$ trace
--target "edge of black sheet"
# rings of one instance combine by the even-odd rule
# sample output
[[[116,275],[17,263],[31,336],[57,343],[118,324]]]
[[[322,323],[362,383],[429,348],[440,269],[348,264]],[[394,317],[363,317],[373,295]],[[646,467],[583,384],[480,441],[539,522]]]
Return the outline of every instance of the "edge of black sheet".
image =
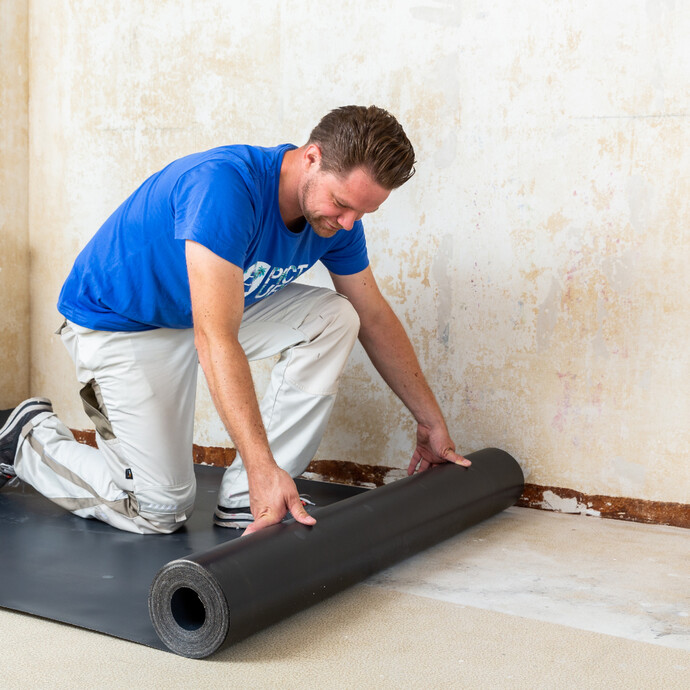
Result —
[[[524,477],[518,462],[503,450],[490,448],[467,455],[473,466],[466,468],[448,463],[313,511],[318,523],[312,528],[293,522],[281,524],[164,565],[153,579],[149,595],[149,611],[155,631],[171,651],[190,658],[203,658],[218,650],[334,594],[513,505],[524,490]]]

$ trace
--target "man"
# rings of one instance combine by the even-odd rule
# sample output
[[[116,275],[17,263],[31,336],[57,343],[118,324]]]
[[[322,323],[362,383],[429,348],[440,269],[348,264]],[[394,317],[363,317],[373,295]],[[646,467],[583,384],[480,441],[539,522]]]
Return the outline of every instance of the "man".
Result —
[[[0,415],[0,468],[7,477],[15,474],[52,500],[79,516],[97,518],[123,530],[142,533],[171,533],[191,515],[195,494],[192,447],[197,364],[201,362],[215,406],[239,453],[221,481],[215,523],[245,529],[247,534],[281,521],[289,511],[301,524],[314,525],[292,480],[305,470],[319,445],[334,403],[339,378],[357,336],[380,374],[418,421],[417,442],[408,473],[445,461],[469,465],[456,451],[437,403],[426,382],[404,329],[379,291],[368,261],[361,217],[375,210],[414,173],[414,151],[400,124],[387,111],[374,107],[346,106],[326,114],[300,149],[288,144],[272,148],[228,146],[179,159],[148,179],[116,210],[80,254],[61,292],[58,309],[67,318],[59,332],[76,365],[85,410],[96,426],[98,450],[77,443],[45,398],[33,398]],[[260,407],[256,399],[248,361],[281,353]],[[292,282],[319,259],[329,269],[336,291]]]

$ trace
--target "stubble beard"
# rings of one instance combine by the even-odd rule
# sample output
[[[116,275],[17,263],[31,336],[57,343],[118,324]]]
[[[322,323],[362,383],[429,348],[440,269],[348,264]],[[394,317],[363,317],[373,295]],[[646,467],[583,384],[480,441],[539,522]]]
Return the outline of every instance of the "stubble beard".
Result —
[[[318,236],[325,238],[330,238],[334,236],[339,228],[334,230],[324,216],[313,214],[310,209],[310,192],[313,187],[314,178],[310,178],[305,183],[300,196],[300,205],[304,218]]]

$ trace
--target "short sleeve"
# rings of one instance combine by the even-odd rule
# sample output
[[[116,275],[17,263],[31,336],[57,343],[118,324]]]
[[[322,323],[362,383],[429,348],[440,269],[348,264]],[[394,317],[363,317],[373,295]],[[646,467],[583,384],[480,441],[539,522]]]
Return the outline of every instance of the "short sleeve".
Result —
[[[369,261],[363,224],[358,220],[350,231],[341,230],[336,236],[335,244],[320,258],[328,270],[337,275],[348,275],[360,272],[369,266]]]
[[[222,258],[242,268],[250,241],[256,226],[256,210],[250,187],[240,172],[233,164],[223,161],[207,161],[184,173],[174,187],[171,198],[174,217],[174,238],[181,240],[192,240],[201,244]]]

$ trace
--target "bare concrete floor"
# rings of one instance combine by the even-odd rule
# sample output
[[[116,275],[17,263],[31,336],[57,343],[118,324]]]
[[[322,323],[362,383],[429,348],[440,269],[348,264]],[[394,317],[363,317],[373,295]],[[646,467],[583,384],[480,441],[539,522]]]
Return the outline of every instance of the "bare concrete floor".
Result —
[[[690,530],[517,508],[512,508],[423,554],[370,578],[369,584],[397,591],[617,636],[624,638],[690,651]]]
[[[4,656],[0,678],[0,688],[118,688],[130,686],[165,688],[364,688],[690,688],[690,531],[513,508],[441,545],[380,574],[362,584],[206,660],[193,661],[110,637],[0,609]]]

